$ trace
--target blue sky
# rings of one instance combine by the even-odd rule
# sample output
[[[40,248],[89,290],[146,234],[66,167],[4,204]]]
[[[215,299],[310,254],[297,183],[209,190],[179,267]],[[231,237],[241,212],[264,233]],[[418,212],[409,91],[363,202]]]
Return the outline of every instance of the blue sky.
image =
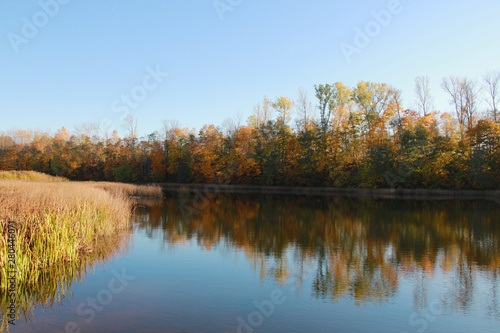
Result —
[[[395,6],[394,1],[258,0],[181,0],[175,1],[85,0],[57,0],[23,1],[0,0],[0,131],[16,128],[39,128],[54,131],[64,125],[70,129],[85,122],[105,122],[109,127],[121,130],[123,122],[119,116],[128,112],[138,120],[139,135],[145,135],[161,128],[161,120],[176,119],[182,126],[200,129],[203,124],[219,124],[239,111],[245,120],[265,95],[274,98],[284,95],[296,100],[298,88],[303,87],[314,101],[314,84],[340,82],[352,86],[361,80],[389,83],[402,91],[405,105],[409,107],[414,103],[414,78],[420,75],[429,76],[436,109],[443,111],[452,111],[439,84],[443,76],[456,75],[478,78],[490,70],[500,70],[500,4],[499,0],[453,1],[401,0],[385,26],[373,31],[370,43],[358,49],[348,62],[341,49],[342,42],[355,46],[356,29],[366,30],[374,20],[372,12],[388,11]],[[127,106],[122,98],[133,93],[137,99]],[[165,72],[155,80],[149,75],[151,71]],[[214,2],[227,10],[218,14]]]

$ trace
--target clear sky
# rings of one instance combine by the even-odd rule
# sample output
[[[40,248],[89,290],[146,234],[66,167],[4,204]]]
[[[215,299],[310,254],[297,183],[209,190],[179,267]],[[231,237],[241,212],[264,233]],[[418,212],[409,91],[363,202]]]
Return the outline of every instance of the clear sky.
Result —
[[[120,116],[128,112],[138,120],[139,135],[144,135],[160,129],[163,119],[177,119],[182,126],[200,128],[204,124],[220,125],[225,118],[233,116],[238,112],[246,119],[265,94],[274,99],[285,94],[296,100],[298,88],[303,87],[314,101],[314,84],[341,82],[351,86],[362,80],[388,83],[403,91],[404,106],[413,106],[414,78],[420,75],[429,76],[437,110],[452,111],[439,84],[443,76],[456,75],[478,78],[490,70],[500,70],[500,1],[496,0],[399,0],[366,0],[362,1],[292,0],[166,0],[162,1],[100,0],[60,0],[22,1],[0,0],[0,131],[16,128],[37,128],[55,130],[63,126],[72,129],[81,123],[106,121],[111,128],[122,129]],[[340,46],[348,44],[357,49],[348,60]],[[368,30],[371,35],[369,43],[356,36],[359,30]],[[379,17],[381,23],[375,24],[373,13],[383,10],[391,14]]]

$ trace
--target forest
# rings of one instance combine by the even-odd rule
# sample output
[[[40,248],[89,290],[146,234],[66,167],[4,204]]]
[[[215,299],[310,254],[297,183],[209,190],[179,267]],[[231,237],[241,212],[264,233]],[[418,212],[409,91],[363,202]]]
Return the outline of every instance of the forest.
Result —
[[[206,125],[198,131],[188,128],[181,128],[176,121],[163,121],[163,127],[145,137],[137,137],[137,121],[129,114],[123,116],[125,133],[121,138],[116,130],[110,133],[94,122],[78,126],[71,133],[65,126],[53,134],[39,130],[14,129],[0,133],[0,170],[32,170],[76,180],[112,181],[136,183],[211,183],[263,185],[317,186],[352,188],[498,189],[500,185],[500,119],[497,108],[500,76],[498,72],[492,72],[479,81],[456,76],[444,77],[440,85],[450,99],[450,113],[433,110],[428,77],[418,77],[415,81],[416,106],[409,108],[403,106],[400,91],[389,84],[360,81],[353,88],[338,82],[331,84],[319,84],[314,87],[314,101],[310,99],[304,91],[300,90],[296,101],[286,95],[272,99],[266,96],[254,108],[252,115],[245,122],[239,117],[229,118],[220,126]]]

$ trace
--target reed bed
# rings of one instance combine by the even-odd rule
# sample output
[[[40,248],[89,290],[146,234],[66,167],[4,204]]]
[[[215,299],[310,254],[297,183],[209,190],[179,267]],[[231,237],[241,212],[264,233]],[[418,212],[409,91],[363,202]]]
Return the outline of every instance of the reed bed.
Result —
[[[8,226],[8,221],[14,221],[16,230],[14,246],[16,261],[16,280],[19,285],[37,285],[40,272],[60,262],[69,262],[77,260],[82,253],[93,251],[100,237],[116,234],[117,230],[127,230],[133,202],[129,199],[117,193],[112,193],[86,183],[60,182],[40,182],[0,180],[0,230],[3,234],[0,240],[0,257],[1,291],[6,289],[8,242],[7,244]]]
[[[66,274],[60,274],[62,268],[71,267],[72,272],[85,271],[87,266],[105,260],[124,244],[130,232],[130,219],[135,203],[130,196],[153,197],[162,197],[162,189],[156,185],[137,185],[101,182],[70,182],[61,177],[54,177],[33,171],[0,171],[0,296],[0,310],[3,320],[6,314],[4,307],[7,301],[8,288],[7,277],[9,273],[8,262],[9,249],[15,253],[16,297],[36,300],[39,305],[60,298],[54,286],[62,286],[61,279],[71,281]],[[15,242],[8,244],[9,221],[15,222]],[[20,302],[25,317],[31,307],[28,302]],[[6,325],[1,325],[0,331],[4,330]],[[52,282],[46,281],[49,275]]]
[[[15,251],[16,255],[17,283],[21,285],[32,285],[38,282],[39,272],[61,262],[69,262],[77,260],[82,253],[93,251],[100,237],[114,235],[121,230],[126,230],[129,226],[129,221],[134,203],[129,197],[130,195],[162,196],[161,188],[157,186],[139,186],[124,184],[89,182],[52,182],[0,180],[0,232],[2,236],[0,240],[0,290],[5,291],[7,274],[8,234],[8,221],[15,221],[16,232]]]
[[[34,171],[0,171],[0,180],[15,180],[36,181],[55,182],[59,182],[68,181],[68,179],[63,177],[53,176],[46,174]]]
[[[161,187],[157,185],[137,185],[121,183],[105,182],[85,182],[88,184],[98,188],[103,189],[111,193],[124,196],[130,196],[158,198],[163,198],[163,193]]]
[[[153,184],[149,185],[138,185],[121,183],[105,182],[95,182],[92,181],[84,183],[107,191],[116,195],[161,198],[163,194],[161,187]],[[55,176],[51,176],[43,173],[32,171],[0,171],[0,180],[18,180],[31,181],[54,182],[68,182],[67,178]]]

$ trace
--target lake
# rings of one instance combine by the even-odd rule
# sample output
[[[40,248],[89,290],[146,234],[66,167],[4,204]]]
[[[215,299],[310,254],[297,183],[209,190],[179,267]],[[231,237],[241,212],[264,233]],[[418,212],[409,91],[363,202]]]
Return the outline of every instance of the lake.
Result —
[[[58,274],[48,274],[40,290],[21,290],[24,310],[14,326],[8,326],[11,332],[481,332],[500,332],[500,207],[498,203],[482,201],[405,201],[364,198],[360,199],[338,197],[232,194],[211,194],[206,197],[180,194],[162,200],[142,199],[133,215],[130,232],[119,241],[110,242],[113,250],[98,260],[75,266],[65,265]]]

